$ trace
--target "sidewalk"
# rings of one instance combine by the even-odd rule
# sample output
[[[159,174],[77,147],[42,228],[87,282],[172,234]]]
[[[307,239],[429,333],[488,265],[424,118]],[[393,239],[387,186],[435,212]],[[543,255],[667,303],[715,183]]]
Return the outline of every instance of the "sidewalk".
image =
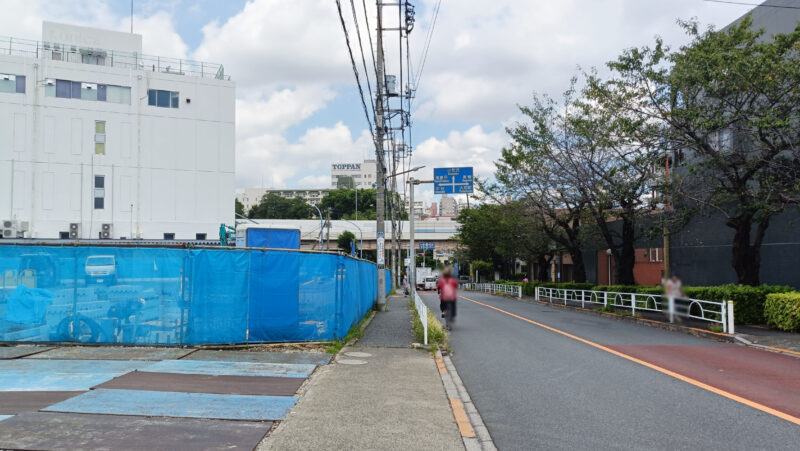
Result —
[[[411,315],[405,297],[395,296],[386,299],[390,311],[376,313],[363,338],[354,347],[345,347],[337,356],[333,364],[323,367],[311,377],[300,400],[281,425],[260,444],[259,450],[347,449],[464,450],[464,445],[434,358],[428,351],[409,349],[414,337],[411,331]]]

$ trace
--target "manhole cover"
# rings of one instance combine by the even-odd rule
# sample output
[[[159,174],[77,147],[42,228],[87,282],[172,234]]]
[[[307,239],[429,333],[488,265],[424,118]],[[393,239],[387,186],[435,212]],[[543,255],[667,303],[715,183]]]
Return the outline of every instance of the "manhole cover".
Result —
[[[371,357],[372,355],[368,353],[362,352],[345,352],[344,355],[351,357],[360,358],[364,358]]]
[[[341,360],[337,360],[337,363],[349,365],[360,365],[365,364],[368,362],[364,360],[354,359],[339,359]]]

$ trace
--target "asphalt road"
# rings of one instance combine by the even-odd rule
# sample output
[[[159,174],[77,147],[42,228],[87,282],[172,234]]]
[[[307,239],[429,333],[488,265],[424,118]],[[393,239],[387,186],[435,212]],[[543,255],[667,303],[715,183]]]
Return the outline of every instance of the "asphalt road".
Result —
[[[538,325],[460,298],[457,317],[450,339],[454,364],[499,449],[627,449],[797,449],[800,438],[800,425],[714,392],[716,386],[765,403],[779,414],[800,403],[800,387],[795,381],[800,373],[800,360],[759,350],[767,360],[748,365],[751,349],[582,313],[467,291],[464,296],[542,324]],[[433,312],[439,312],[436,294],[420,294]],[[685,376],[709,385],[706,390],[680,379]],[[670,376],[645,365],[650,364],[676,372]],[[779,369],[766,370],[762,380],[760,374],[765,364]],[[633,361],[612,352],[638,359]],[[566,336],[546,327],[573,335]],[[783,405],[775,397],[784,397]]]

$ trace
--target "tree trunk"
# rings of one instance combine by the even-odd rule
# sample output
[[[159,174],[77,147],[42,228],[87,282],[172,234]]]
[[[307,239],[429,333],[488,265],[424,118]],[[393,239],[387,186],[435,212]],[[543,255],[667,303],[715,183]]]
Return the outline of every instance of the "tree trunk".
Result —
[[[571,256],[573,264],[573,276],[574,282],[578,283],[582,283],[586,282],[586,273],[584,259],[582,253],[580,249],[573,249],[568,251]]]
[[[538,273],[536,279],[537,280],[546,282],[550,280],[550,273],[549,262],[545,255],[540,255],[537,259],[538,269]]]
[[[739,284],[756,286],[760,284],[760,250],[762,241],[769,224],[768,220],[760,222],[756,234],[755,242],[751,244],[751,236],[752,216],[745,214],[735,218],[731,218],[726,221],[727,226],[733,228],[735,232],[732,245],[732,258],[731,263],[736,272]]]
[[[617,284],[626,285],[635,285],[634,271],[635,259],[635,235],[634,222],[623,217],[622,230],[622,244],[620,252],[615,256],[617,260],[616,271],[616,280]]]

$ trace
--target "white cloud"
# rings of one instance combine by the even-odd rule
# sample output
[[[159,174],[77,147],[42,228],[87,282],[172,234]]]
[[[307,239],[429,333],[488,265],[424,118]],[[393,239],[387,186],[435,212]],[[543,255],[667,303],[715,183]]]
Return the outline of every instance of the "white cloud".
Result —
[[[320,85],[302,85],[294,89],[283,89],[270,93],[266,99],[261,98],[265,93],[260,90],[241,91],[236,105],[237,119],[237,134],[241,140],[263,133],[281,133],[293,125],[297,124],[306,119],[316,112],[325,107],[327,103],[335,97],[335,92],[328,87]]]
[[[263,133],[252,137],[240,139],[237,145],[237,163],[236,173],[238,186],[254,186],[265,185],[269,187],[282,188],[295,185],[294,179],[298,179],[296,186],[309,187],[304,184],[310,181],[315,182],[314,188],[329,185],[330,164],[336,161],[352,160],[354,155],[363,155],[372,145],[372,140],[368,133],[364,133],[354,139],[349,128],[339,122],[331,127],[318,127],[309,129],[296,143],[290,143],[279,133]],[[328,181],[320,185],[316,183],[322,180]]]
[[[133,22],[134,33],[142,35],[142,45],[144,54],[183,59],[187,59],[188,55],[188,47],[181,37],[175,29],[172,16],[164,10],[159,11],[155,11],[152,15],[144,17],[138,15],[134,15]],[[120,18],[115,29],[118,31],[130,31],[130,17]]]
[[[344,40],[334,2],[327,0],[286,1],[282,0],[254,0],[247,3],[242,11],[222,24],[211,22],[203,28],[204,40],[194,53],[194,57],[201,60],[222,61],[229,73],[234,74],[239,85],[249,87],[297,86],[307,83],[350,83],[352,78]]]

